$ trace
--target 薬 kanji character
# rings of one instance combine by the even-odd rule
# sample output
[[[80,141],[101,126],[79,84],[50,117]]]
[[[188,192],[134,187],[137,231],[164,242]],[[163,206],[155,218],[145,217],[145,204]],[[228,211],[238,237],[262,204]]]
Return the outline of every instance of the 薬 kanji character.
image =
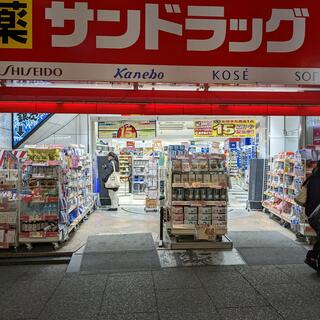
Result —
[[[52,24],[52,27],[58,27],[63,28],[65,25],[65,21],[74,21],[74,30],[72,34],[66,35],[52,35],[52,47],[72,47],[80,45],[86,38],[88,30],[88,22],[93,21],[94,17],[94,11],[88,8],[88,3],[80,2],[75,2],[74,9],[65,8],[63,2],[52,2],[52,7],[46,9],[46,19],[51,20]]]
[[[182,25],[170,21],[164,20],[159,18],[159,4],[146,4],[146,29],[145,33],[146,33],[145,45],[146,49],[151,50],[159,50],[159,31],[163,31],[169,33],[177,35],[182,36]],[[180,7],[176,5],[171,5],[166,4],[165,6],[167,13],[180,13]]]
[[[229,48],[230,52],[251,52],[256,50],[261,46],[263,38],[263,19],[258,19],[254,18],[252,21],[252,36],[250,41],[244,42],[230,42],[229,44]],[[247,31],[247,19],[231,19],[230,23],[230,29],[233,31]]]
[[[20,3],[19,1],[7,2],[0,3],[0,36],[3,44],[8,44],[10,38],[18,42],[25,44],[27,41],[27,30],[22,30],[17,28],[17,26],[24,28],[26,28],[27,24],[23,19],[27,14],[25,8],[27,8],[27,3]]]
[[[127,17],[127,29],[126,33],[120,36],[96,36],[96,44],[97,48],[107,48],[120,49],[127,48],[136,43],[139,38],[140,34],[140,10],[128,10]],[[114,10],[98,10],[97,17],[99,21],[120,22],[120,11]]]
[[[191,39],[187,40],[187,51],[209,51],[214,50],[218,48],[224,43],[226,35],[226,30],[227,24],[225,19],[212,19],[212,17],[218,18],[224,18],[224,7],[208,6],[188,6],[188,16],[201,17],[211,17],[210,19],[196,19],[194,18],[186,19],[186,30],[194,30],[213,31],[213,35],[208,39]]]
[[[292,52],[298,50],[303,44],[305,39],[306,23],[306,18],[309,17],[309,12],[307,8],[296,8],[294,9],[272,9],[272,15],[266,26],[266,30],[268,33],[276,31],[280,27],[281,21],[292,21],[293,25],[293,30],[291,39],[287,41],[268,41],[267,46],[267,52]]]

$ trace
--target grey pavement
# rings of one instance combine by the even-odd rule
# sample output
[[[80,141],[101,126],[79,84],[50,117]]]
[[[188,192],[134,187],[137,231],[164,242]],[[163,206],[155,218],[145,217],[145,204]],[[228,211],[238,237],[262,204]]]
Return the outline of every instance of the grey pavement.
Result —
[[[16,266],[0,267],[0,320],[104,320],[212,320],[274,320],[283,319],[316,320],[320,319],[320,277],[311,269],[303,264],[252,266],[245,265],[235,266],[215,266],[172,268],[165,268],[154,271],[96,274],[66,273],[67,265],[36,266]]]

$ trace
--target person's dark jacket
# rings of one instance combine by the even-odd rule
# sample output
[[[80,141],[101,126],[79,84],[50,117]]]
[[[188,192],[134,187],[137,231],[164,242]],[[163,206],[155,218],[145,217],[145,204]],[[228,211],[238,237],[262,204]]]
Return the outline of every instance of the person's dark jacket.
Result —
[[[119,164],[114,160],[110,160],[109,162],[108,160],[105,166],[105,176],[103,180],[105,182],[107,182],[109,178],[114,171],[114,168],[115,166],[116,172],[119,172]],[[118,188],[115,188],[112,190],[117,191],[118,191]],[[113,166],[114,163],[114,167]]]
[[[316,169],[313,173],[304,183],[307,187],[307,198],[305,210],[305,211],[308,218],[317,207],[320,203],[320,169]]]

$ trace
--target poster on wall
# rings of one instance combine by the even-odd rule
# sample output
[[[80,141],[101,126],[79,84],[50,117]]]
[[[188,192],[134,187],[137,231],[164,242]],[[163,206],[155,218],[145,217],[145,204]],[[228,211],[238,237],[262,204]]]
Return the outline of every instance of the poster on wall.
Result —
[[[205,137],[210,138],[248,138],[256,136],[256,120],[214,120],[210,121],[194,121],[194,138],[203,138]]]
[[[156,134],[156,121],[152,120],[153,121],[141,121],[137,122],[131,121],[124,121],[102,122],[98,122],[98,135],[99,139],[145,139],[154,138]]]
[[[47,120],[48,120],[51,114],[47,113],[33,114],[35,113],[12,113],[12,145],[13,149],[17,148],[36,130]]]
[[[320,126],[315,126],[313,129],[313,144],[316,145],[320,145]]]

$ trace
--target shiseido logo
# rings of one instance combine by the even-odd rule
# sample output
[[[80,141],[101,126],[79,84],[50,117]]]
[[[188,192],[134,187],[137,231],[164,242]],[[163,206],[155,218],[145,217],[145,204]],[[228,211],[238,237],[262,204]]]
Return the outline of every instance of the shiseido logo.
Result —
[[[57,78],[62,76],[63,72],[61,68],[38,67],[34,66],[35,67],[17,67],[13,65],[8,65],[4,71],[4,72],[0,73],[0,76],[4,77],[5,76],[12,76],[33,77],[57,77]]]

